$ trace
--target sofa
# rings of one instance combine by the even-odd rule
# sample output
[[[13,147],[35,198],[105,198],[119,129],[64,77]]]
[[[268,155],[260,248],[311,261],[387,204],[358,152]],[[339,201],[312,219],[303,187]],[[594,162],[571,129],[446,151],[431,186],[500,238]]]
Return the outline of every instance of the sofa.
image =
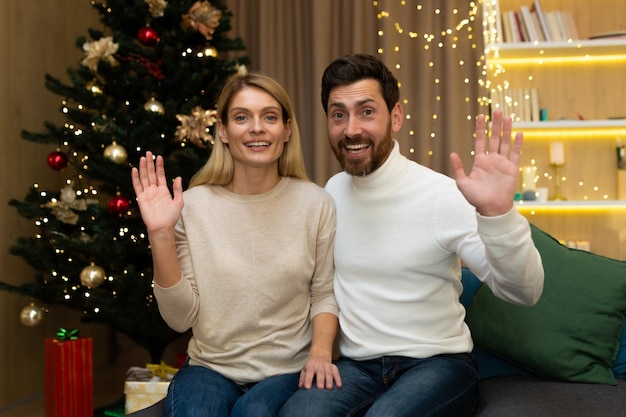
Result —
[[[532,307],[516,306],[498,299],[467,268],[463,268],[461,302],[466,308],[466,322],[471,330],[475,345],[473,353],[481,376],[479,401],[475,417],[518,417],[589,417],[626,416],[626,262],[567,247],[544,231],[531,224],[533,240],[542,258],[545,274],[544,290],[538,303]]]
[[[542,257],[545,273],[544,293],[538,303],[532,307],[522,307],[501,301],[466,268],[462,268],[463,291],[460,300],[466,309],[466,321],[472,332],[475,344],[473,353],[481,375],[479,400],[474,417],[595,417],[626,416],[626,262],[567,247],[537,227],[531,225],[533,239]],[[162,401],[146,409],[133,413],[132,417],[159,417],[163,416]]]
[[[626,411],[626,380],[619,380],[617,387],[592,384],[582,384],[550,381],[536,376],[528,375],[524,376],[507,376],[490,378],[481,381],[479,402],[474,417],[610,417],[623,416]],[[130,414],[134,417],[163,417],[163,400],[143,410]]]

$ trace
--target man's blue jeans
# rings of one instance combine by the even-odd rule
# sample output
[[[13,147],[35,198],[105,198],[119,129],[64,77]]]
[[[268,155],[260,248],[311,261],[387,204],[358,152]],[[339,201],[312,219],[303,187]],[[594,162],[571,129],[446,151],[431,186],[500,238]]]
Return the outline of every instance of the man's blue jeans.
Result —
[[[301,389],[290,398],[281,411],[280,417],[351,417],[355,416],[376,417],[441,417],[445,416],[458,417],[471,416],[477,403],[479,374],[471,354],[438,355],[424,360],[404,357],[385,357],[371,360],[359,361],[347,359],[339,359],[337,363],[343,384],[342,388],[328,390],[313,388],[309,390]]]
[[[270,377],[257,383],[241,385],[237,384],[218,373],[205,367],[184,365],[175,375],[170,384],[164,404],[164,416],[169,417],[276,417],[284,403],[298,388],[299,374],[289,374]]]

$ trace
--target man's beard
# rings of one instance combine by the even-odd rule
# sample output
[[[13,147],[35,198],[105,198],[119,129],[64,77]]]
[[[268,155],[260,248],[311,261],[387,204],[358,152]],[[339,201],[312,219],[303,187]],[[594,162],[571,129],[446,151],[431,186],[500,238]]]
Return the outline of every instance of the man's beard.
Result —
[[[391,126],[389,124],[383,140],[377,143],[369,137],[360,137],[356,140],[352,139],[344,138],[339,141],[336,146],[332,146],[332,150],[341,166],[344,172],[350,175],[357,176],[364,176],[368,175],[377,169],[385,162],[393,147],[393,142],[391,134]],[[371,149],[370,156],[366,158],[355,159],[347,157],[342,151],[345,145],[353,143],[368,143]]]

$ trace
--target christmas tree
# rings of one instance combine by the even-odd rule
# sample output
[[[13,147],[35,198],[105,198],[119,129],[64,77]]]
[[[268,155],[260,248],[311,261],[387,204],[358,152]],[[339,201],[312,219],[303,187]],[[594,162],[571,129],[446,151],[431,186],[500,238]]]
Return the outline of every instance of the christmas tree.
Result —
[[[22,322],[27,325],[37,325],[45,311],[56,304],[82,311],[81,321],[107,324],[149,351],[152,361],[158,363],[167,345],[179,335],[170,329],[160,317],[152,291],[152,258],[144,226],[136,206],[130,178],[130,169],[148,149],[165,157],[168,177],[182,176],[185,187],[191,177],[206,161],[210,153],[215,119],[214,103],[221,88],[230,75],[244,71],[248,61],[241,38],[228,38],[231,13],[222,1],[164,0],[94,0],[90,3],[98,13],[104,29],[88,29],[88,35],[77,38],[76,46],[84,51],[84,58],[67,70],[69,83],[47,74],[45,78],[46,89],[62,97],[60,109],[66,121],[60,126],[46,121],[42,133],[22,131],[22,139],[57,146],[46,160],[54,175],[61,175],[66,184],[59,190],[44,190],[35,184],[22,201],[10,200],[20,215],[34,222],[37,230],[34,236],[20,238],[11,248],[11,253],[24,259],[36,272],[33,280],[18,286],[0,282],[0,289],[17,293],[37,300],[22,311]]]

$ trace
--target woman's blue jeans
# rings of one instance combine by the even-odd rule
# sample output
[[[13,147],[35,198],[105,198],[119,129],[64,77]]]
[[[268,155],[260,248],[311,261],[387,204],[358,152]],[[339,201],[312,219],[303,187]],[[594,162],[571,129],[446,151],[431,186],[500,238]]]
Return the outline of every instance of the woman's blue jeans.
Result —
[[[440,355],[424,359],[418,359],[403,357],[384,357],[372,360],[358,361],[347,359],[339,359],[337,363],[343,384],[342,388],[327,390],[314,388],[310,389],[299,389],[287,402],[281,411],[280,417],[354,417],[358,416],[371,417],[458,417],[471,416],[477,403],[479,376],[475,362],[470,354],[454,354],[452,355]]]
[[[240,385],[235,383],[216,372],[205,367],[184,365],[175,375],[170,384],[164,404],[164,417],[276,417],[284,403],[298,388],[299,374],[290,374],[274,376],[256,383]]]

